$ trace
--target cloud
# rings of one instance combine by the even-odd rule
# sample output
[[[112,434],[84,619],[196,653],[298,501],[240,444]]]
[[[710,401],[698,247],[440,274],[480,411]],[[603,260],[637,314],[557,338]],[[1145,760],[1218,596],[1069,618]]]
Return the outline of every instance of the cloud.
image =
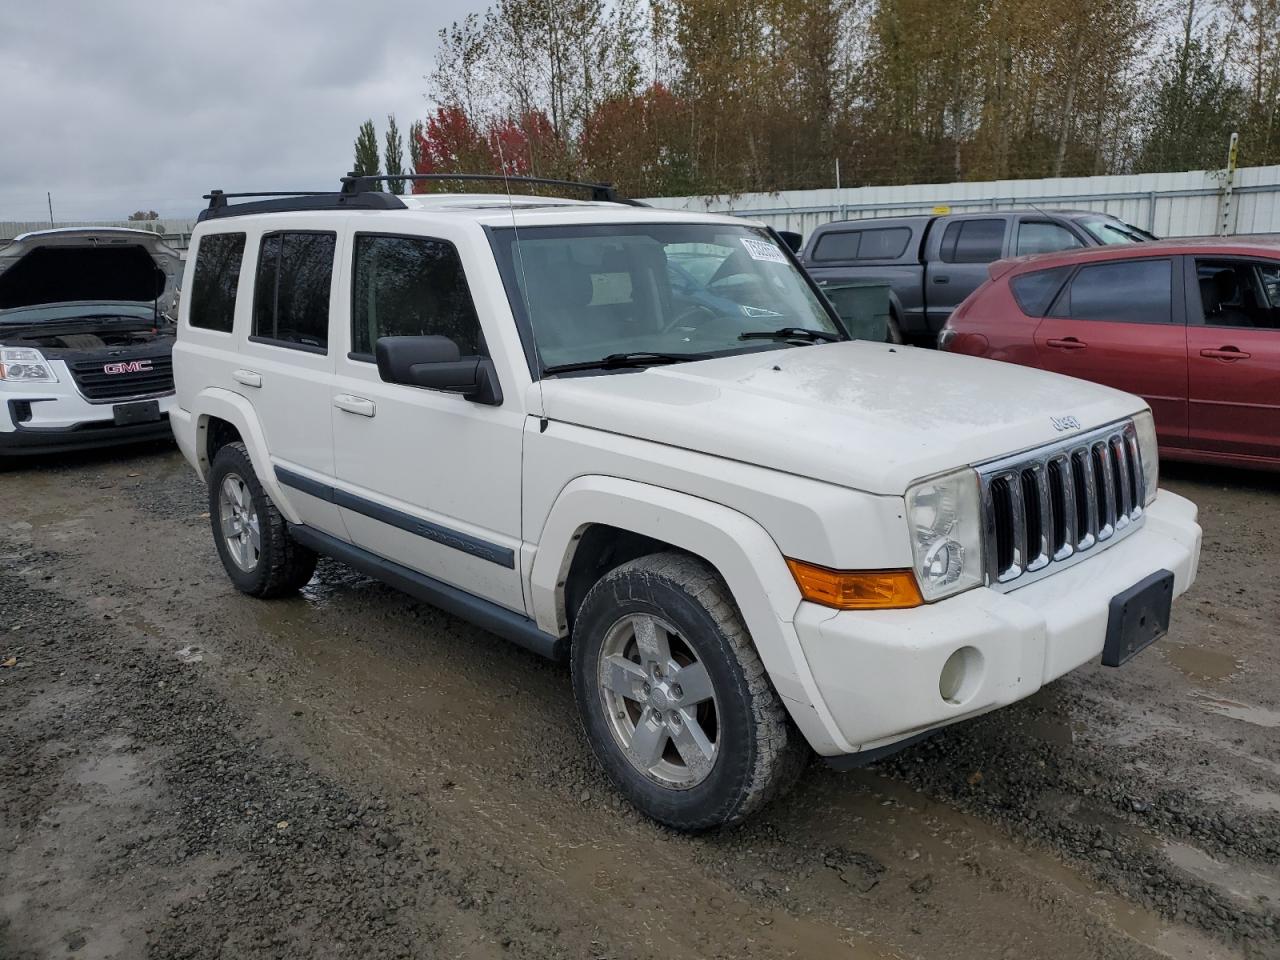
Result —
[[[174,2],[67,0],[63,2],[4,3],[0,12],[0,74],[5,80],[0,119],[0,220],[34,220],[46,217],[45,192],[52,191],[56,219],[117,219],[141,207],[176,217],[193,217],[208,189],[329,189],[350,168],[357,125],[372,116],[381,133],[387,112],[396,114],[402,130],[429,109],[425,96],[439,29],[473,10],[483,10],[487,0],[456,0],[452,3],[370,0],[355,4],[321,0],[181,0]]]

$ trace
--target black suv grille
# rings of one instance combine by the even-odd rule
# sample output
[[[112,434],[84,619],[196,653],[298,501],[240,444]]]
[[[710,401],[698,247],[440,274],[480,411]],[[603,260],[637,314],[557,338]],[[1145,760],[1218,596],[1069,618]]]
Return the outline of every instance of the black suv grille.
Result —
[[[109,401],[174,392],[174,382],[171,356],[152,357],[100,358],[71,361],[68,365],[81,393],[90,401]]]

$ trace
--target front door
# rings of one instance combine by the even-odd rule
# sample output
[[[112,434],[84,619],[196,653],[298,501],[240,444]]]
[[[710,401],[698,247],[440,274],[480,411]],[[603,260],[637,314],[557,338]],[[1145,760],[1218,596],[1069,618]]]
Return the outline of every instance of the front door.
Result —
[[[1037,327],[1035,337],[1038,362],[1042,368],[1111,386],[1143,397],[1152,408],[1160,445],[1176,447],[1187,443],[1187,392],[1186,327],[1182,321],[1181,296],[1174,297],[1176,263],[1171,257],[1090,263],[1079,268]]]
[[[1190,398],[1190,439],[1196,450],[1248,458],[1280,459],[1280,263],[1275,261],[1227,258],[1187,258],[1193,265],[1187,286],[1188,314],[1188,359]]]
[[[520,572],[521,471],[523,418],[513,402],[498,406],[478,405],[456,394],[386,383],[380,379],[374,359],[377,340],[384,336],[443,335],[455,341],[464,357],[488,355],[458,250],[448,239],[356,232],[351,236],[344,332],[350,347],[339,354],[331,407],[337,478],[335,498],[353,542],[377,555],[517,611],[525,611]]]

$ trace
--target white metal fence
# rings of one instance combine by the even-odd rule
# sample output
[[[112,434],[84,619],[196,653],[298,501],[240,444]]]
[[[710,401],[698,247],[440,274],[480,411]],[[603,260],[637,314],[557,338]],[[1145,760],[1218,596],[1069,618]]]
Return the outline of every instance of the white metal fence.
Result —
[[[899,186],[867,187],[699,197],[654,198],[644,201],[660,208],[721,212],[762,220],[777,228],[808,234],[817,225],[832,221],[874,217],[1030,207],[1085,209],[1108,213],[1164,237],[1280,232],[1280,165],[1237,169],[1229,192],[1227,171],[1210,171]]]

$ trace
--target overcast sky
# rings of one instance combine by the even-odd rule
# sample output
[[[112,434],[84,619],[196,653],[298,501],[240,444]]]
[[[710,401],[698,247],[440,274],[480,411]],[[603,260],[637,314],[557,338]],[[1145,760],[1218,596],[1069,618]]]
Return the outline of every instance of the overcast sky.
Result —
[[[0,220],[47,219],[46,191],[52,192],[56,220],[124,218],[137,209],[154,209],[163,216],[194,217],[209,189],[329,189],[350,167],[358,124],[372,116],[382,137],[387,112],[396,114],[402,131],[429,109],[424,97],[439,29],[473,10],[485,9],[486,0],[356,0],[256,0],[0,0]]]

